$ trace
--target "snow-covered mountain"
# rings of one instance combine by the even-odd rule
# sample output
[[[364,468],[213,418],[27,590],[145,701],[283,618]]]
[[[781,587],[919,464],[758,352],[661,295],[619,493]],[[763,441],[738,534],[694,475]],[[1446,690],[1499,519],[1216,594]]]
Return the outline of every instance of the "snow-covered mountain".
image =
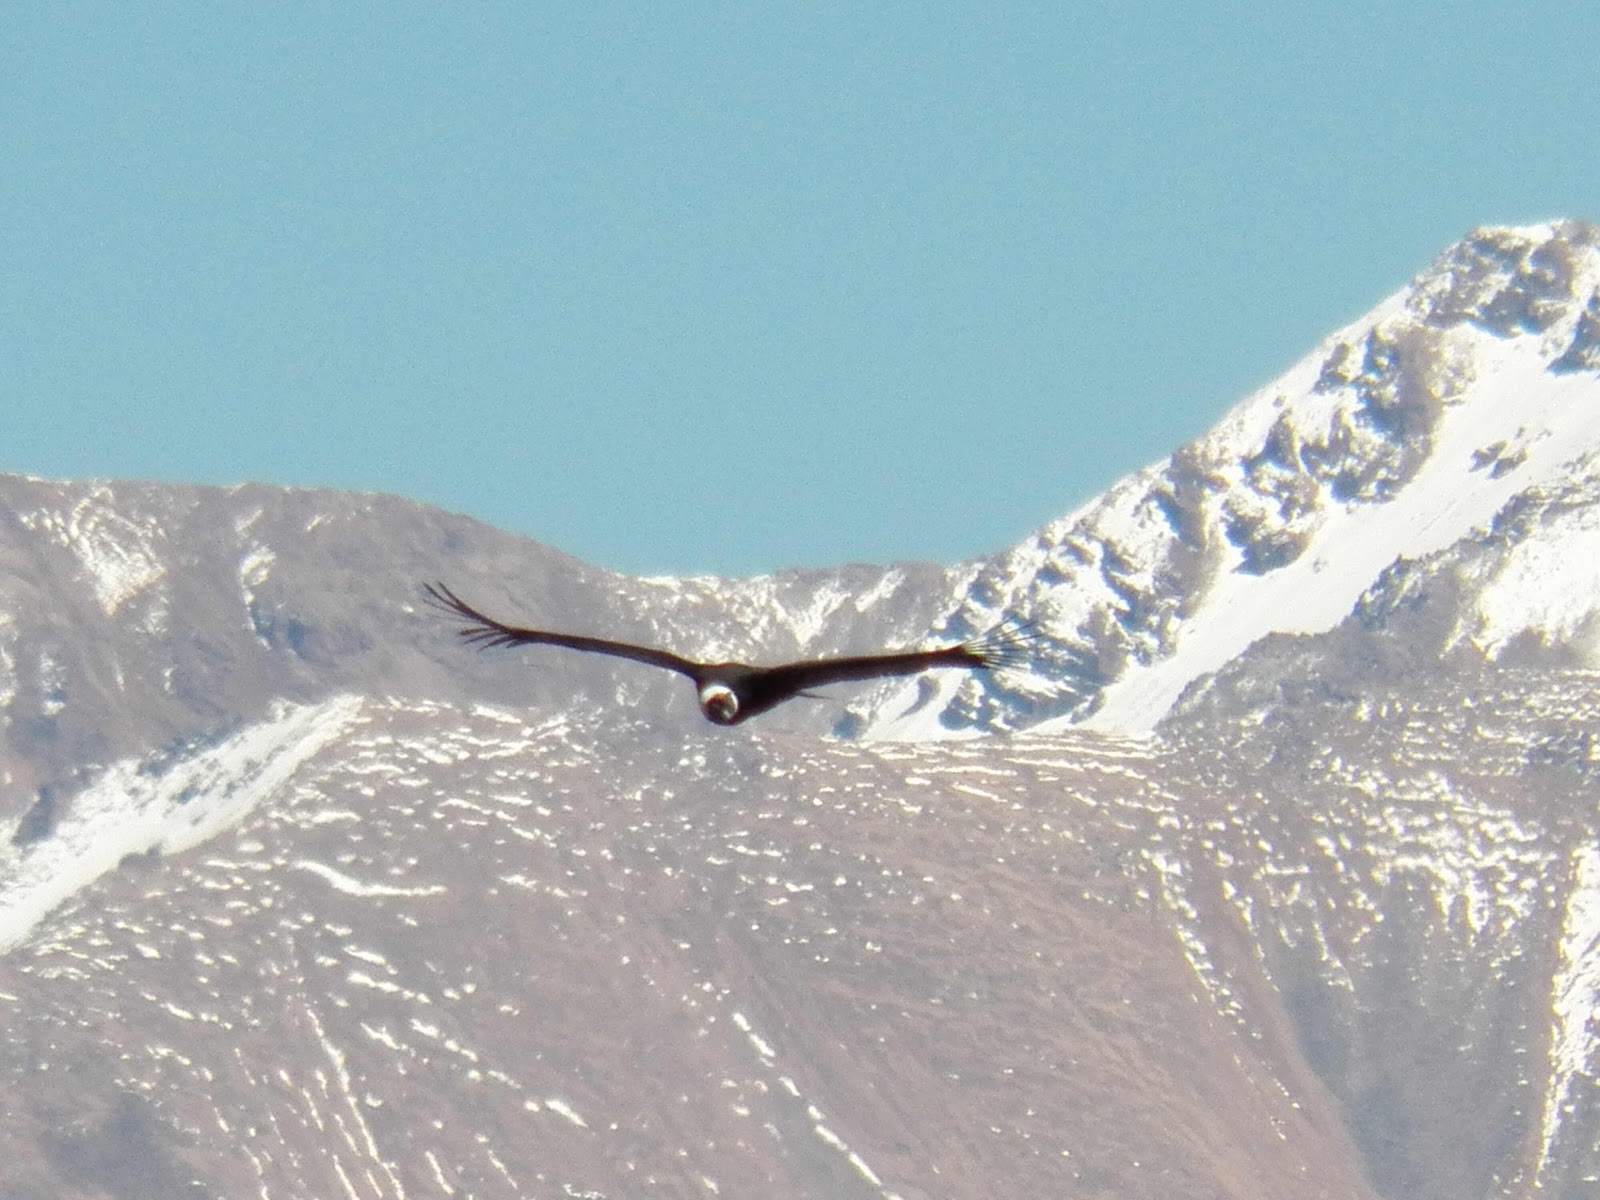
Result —
[[[913,564],[786,572],[747,580],[632,578],[601,571],[545,546],[397,498],[248,486],[229,490],[105,482],[73,484],[0,475],[0,819],[14,813],[18,797],[63,794],[113,762],[224,735],[241,722],[260,719],[279,702],[319,703],[339,694],[395,695],[661,713],[669,720],[699,720],[694,698],[677,680],[604,660],[557,655],[536,665],[461,653],[445,621],[422,604],[422,582],[443,578],[485,606],[531,623],[574,623],[708,657],[790,657],[865,649],[885,637],[909,642],[924,636],[970,569]],[[827,730],[837,714],[835,705],[791,705],[770,718],[777,728]]]
[[[1600,512],[1600,233],[1567,223],[1472,234],[1413,283],[1227,416],[1214,432],[994,559],[955,566],[862,566],[751,579],[631,579],[406,500],[253,487],[226,490],[0,478],[0,890],[0,1197],[554,1196],[1420,1198],[1590,1198],[1600,1184],[1600,688],[1595,539]],[[706,726],[682,681],[626,663],[535,651],[471,655],[418,595],[434,577],[517,618],[753,660],[860,650],[1027,617],[1045,633],[1033,672],[916,682],[790,706],[733,731]]]
[[[917,738],[1007,728],[1058,729],[1077,722],[1125,733],[1152,729],[1192,682],[1222,667],[1267,633],[1321,633],[1350,616],[1360,598],[1389,573],[1426,561],[1431,572],[1454,571],[1461,605],[1449,641],[1466,641],[1492,656],[1529,641],[1569,647],[1578,661],[1591,661],[1600,585],[1600,456],[1600,231],[1579,222],[1481,231],[1453,247],[1408,287],[1318,346],[1287,373],[1240,404],[1209,434],[1129,479],[985,566],[961,597],[963,626],[982,627],[1006,613],[1036,618],[1054,639],[1046,672],[996,681],[946,677],[909,683],[859,713],[856,726],[870,736]]]

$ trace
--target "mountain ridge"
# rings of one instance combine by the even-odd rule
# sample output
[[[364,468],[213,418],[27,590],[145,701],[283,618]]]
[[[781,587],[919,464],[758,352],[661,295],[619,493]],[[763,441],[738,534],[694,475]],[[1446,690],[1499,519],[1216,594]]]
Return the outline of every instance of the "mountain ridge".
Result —
[[[906,686],[856,712],[854,728],[870,736],[913,737],[1079,723],[1126,732],[1152,729],[1189,683],[1219,668],[1268,632],[1323,632],[1342,620],[1393,561],[1432,553],[1470,537],[1525,491],[1552,482],[1568,469],[1590,473],[1600,440],[1600,383],[1584,365],[1600,353],[1600,231],[1570,220],[1518,229],[1480,229],[1374,310],[1332,335],[1280,377],[1234,407],[1210,433],[1127,479],[989,563],[963,600],[963,620],[976,626],[1004,611],[1033,617],[1053,636],[1048,684],[1034,679],[996,688],[983,681],[943,681],[936,697]]]
[[[1564,222],[1478,232],[1198,440],[1005,552],[966,565],[861,566],[742,579],[631,579],[408,500],[247,486],[226,490],[0,480],[0,891],[0,1197],[714,1195],[1252,1200],[1587,1200],[1600,1170],[1600,870],[1592,794],[1600,769],[1599,515],[1597,231]],[[689,653],[779,659],[975,633],[1004,615],[1041,621],[1036,669],[797,702],[736,731],[706,726],[680,679],[579,654],[470,654],[420,600],[420,583],[439,577],[508,619],[592,627]]]

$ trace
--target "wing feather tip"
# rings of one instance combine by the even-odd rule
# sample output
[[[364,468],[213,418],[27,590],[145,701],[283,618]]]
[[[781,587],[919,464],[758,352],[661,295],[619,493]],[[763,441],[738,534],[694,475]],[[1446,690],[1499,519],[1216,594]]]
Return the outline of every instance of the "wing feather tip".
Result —
[[[1027,670],[1032,668],[1034,651],[1045,639],[1035,620],[1024,620],[1012,615],[990,629],[971,638],[961,644],[961,648],[969,653],[977,660],[975,665],[983,669],[1010,670]]]
[[[422,583],[426,604],[444,613],[466,620],[470,623],[457,629],[457,635],[466,643],[480,650],[513,644],[515,640],[510,637],[493,622],[466,602],[442,581]]]

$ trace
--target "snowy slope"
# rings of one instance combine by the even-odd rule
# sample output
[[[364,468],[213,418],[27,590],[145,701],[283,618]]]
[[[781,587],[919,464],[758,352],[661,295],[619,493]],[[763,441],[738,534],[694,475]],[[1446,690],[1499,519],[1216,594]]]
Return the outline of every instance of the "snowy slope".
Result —
[[[252,797],[239,823],[200,847],[111,870],[1,958],[0,1179],[17,1195],[87,1195],[95,1164],[163,1163],[164,1194],[290,1196],[1024,1197],[1590,1200],[1600,1148],[1597,928],[1600,870],[1592,831],[1600,673],[1507,669],[1469,696],[1406,678],[1396,689],[1241,721],[1213,712],[1132,740],[1087,731],[906,746],[700,728],[692,733],[449,703],[367,701],[351,712],[299,710],[174,763],[146,764],[171,784],[117,778],[146,803],[105,802],[58,835],[74,846],[151,818],[129,851],[161,841],[237,787]],[[206,793],[177,801],[191,756]]]
[[[213,747],[185,748],[165,762],[160,755],[115,763],[73,798],[64,818],[42,817],[35,833],[0,845],[0,955],[24,941],[43,918],[131,856],[175,854],[201,844],[234,825],[285,786],[307,759],[340,734],[361,706],[358,697],[341,696],[317,706],[279,705],[268,720],[236,732]]]
[[[1522,495],[1594,474],[1600,433],[1600,235],[1592,226],[1567,222],[1523,228],[1481,230],[1453,248],[1409,287],[1322,343],[1289,372],[1239,405],[1210,434],[1117,486],[998,559],[965,595],[958,622],[980,628],[1008,612],[1038,618],[1052,639],[1039,677],[905,685],[880,702],[864,722],[868,735],[904,739],[1027,727],[1049,730],[1080,722],[1123,733],[1150,730],[1192,681],[1222,666],[1269,632],[1314,633],[1334,627],[1395,560],[1435,555],[1481,532]],[[1558,638],[1584,627],[1595,608],[1594,519],[1584,515],[1543,533],[1483,598],[1483,648],[1489,652],[1530,628]]]

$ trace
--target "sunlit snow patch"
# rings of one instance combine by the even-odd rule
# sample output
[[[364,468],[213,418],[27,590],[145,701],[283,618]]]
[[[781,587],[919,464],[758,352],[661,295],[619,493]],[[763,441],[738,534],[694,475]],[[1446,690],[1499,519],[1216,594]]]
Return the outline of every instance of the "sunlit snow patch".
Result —
[[[110,487],[96,486],[66,514],[47,510],[19,515],[19,520],[30,530],[49,532],[77,557],[103,611],[113,617],[124,603],[160,580],[166,574],[157,545],[165,536],[155,518],[135,519],[118,512],[116,498]]]
[[[1559,969],[1554,981],[1552,1008],[1555,1029],[1550,1050],[1550,1069],[1541,1124],[1541,1147],[1534,1187],[1541,1187],[1541,1175],[1553,1160],[1553,1149],[1565,1118],[1573,1114],[1579,1101],[1573,1097],[1581,1079],[1590,1073],[1596,1050],[1592,1016],[1600,1007],[1600,866],[1600,848],[1589,846],[1577,852],[1572,869],[1572,889],[1561,939]]]
[[[235,824],[290,779],[298,767],[339,734],[355,716],[362,702],[355,696],[341,696],[313,706],[278,704],[268,718],[153,774],[146,761],[127,759],[108,768],[97,780],[66,803],[67,815],[47,838],[19,848],[7,844],[0,853],[0,954],[19,945],[48,913],[133,854],[183,852]]]

